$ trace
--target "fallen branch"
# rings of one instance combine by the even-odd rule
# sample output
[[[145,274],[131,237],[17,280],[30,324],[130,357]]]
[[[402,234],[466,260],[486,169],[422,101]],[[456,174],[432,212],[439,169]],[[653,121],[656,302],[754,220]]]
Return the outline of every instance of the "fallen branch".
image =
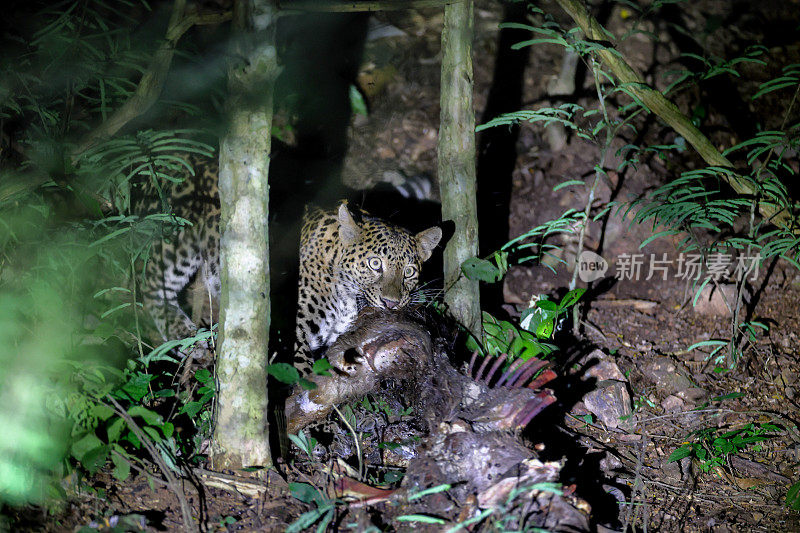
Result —
[[[186,0],[175,0],[164,41],[155,53],[131,97],[95,129],[83,136],[69,155],[73,165],[86,150],[111,137],[132,120],[148,111],[160,96],[178,40],[194,25],[218,24],[232,19],[232,12],[212,13],[201,13],[196,11],[186,12]],[[6,181],[0,188],[0,205],[17,195],[37,188],[53,178],[49,173],[42,171],[28,173],[21,173]],[[110,208],[113,204],[107,199],[91,194],[103,208]]]
[[[721,177],[740,195],[757,196],[757,192],[741,175],[736,172],[732,163],[716,149],[709,139],[692,124],[691,120],[660,92],[647,85],[643,79],[625,60],[617,50],[599,49],[592,52],[607,65],[632,94],[650,110],[661,118],[689,143],[705,161],[708,165],[719,168]],[[589,14],[581,0],[555,0],[577,24],[588,39],[605,42],[614,37],[593,17]],[[786,209],[780,210],[773,205],[765,202],[759,202],[759,209],[763,216],[775,225],[790,229],[797,233],[800,229],[794,227],[792,213]]]
[[[164,41],[154,55],[142,77],[134,93],[122,106],[117,109],[97,128],[85,135],[78,143],[72,154],[73,160],[99,142],[112,136],[133,119],[145,113],[157,100],[160,95],[179,39],[194,25],[215,24],[232,19],[232,12],[215,13],[185,12],[186,0],[175,0]]]

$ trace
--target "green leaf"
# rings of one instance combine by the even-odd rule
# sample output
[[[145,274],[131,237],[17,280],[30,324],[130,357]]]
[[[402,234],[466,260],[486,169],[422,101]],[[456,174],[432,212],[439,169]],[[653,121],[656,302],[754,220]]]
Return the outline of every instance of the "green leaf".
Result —
[[[701,341],[694,344],[687,348],[687,352],[700,347],[711,346],[721,347],[727,346],[728,342],[723,340],[708,340],[704,341]]]
[[[190,418],[194,418],[202,408],[203,404],[199,402],[195,401],[190,401],[183,406],[179,412],[179,414],[183,414],[183,413],[187,414]]]
[[[350,85],[349,90],[349,95],[351,107],[353,114],[358,115],[368,116],[368,108],[365,100],[363,96],[359,90],[355,85]]]
[[[582,288],[578,288],[568,292],[562,299],[558,306],[559,310],[568,308],[572,306],[582,297],[586,290],[587,289]]]
[[[162,441],[161,436],[156,429],[150,426],[145,426],[141,428],[154,442],[158,443]]]
[[[585,185],[585,182],[581,180],[569,180],[556,185],[551,191],[556,192],[561,189],[565,187],[572,186],[574,185],[581,186]]]
[[[120,388],[135,402],[138,402],[148,393],[149,389],[148,385],[155,377],[154,375],[138,373]]]
[[[130,466],[129,462],[119,455],[113,454],[110,456],[115,467],[112,472],[113,476],[119,481],[123,481],[127,480],[130,474]]]
[[[310,457],[313,452],[313,449],[316,447],[317,441],[314,437],[307,437],[303,431],[301,430],[297,435],[293,434],[288,434],[288,438],[301,450],[308,454]]]
[[[81,465],[90,473],[93,474],[97,472],[101,467],[105,465],[107,459],[110,452],[110,447],[107,445],[102,445],[86,452],[80,460]]]
[[[206,369],[198,369],[195,373],[195,379],[201,383],[207,384],[213,377],[210,371]]]
[[[786,505],[792,509],[796,511],[800,511],[800,481],[793,484],[789,489],[787,493],[786,500]]]
[[[163,417],[159,414],[144,407],[140,405],[136,405],[128,409],[128,414],[132,417],[141,417],[147,424],[159,426],[159,425],[163,424]]]
[[[397,521],[408,522],[418,522],[428,524],[443,524],[446,522],[443,519],[431,516],[419,514],[411,514],[397,517]]]
[[[114,413],[114,409],[109,406],[105,404],[96,404],[91,410],[92,416],[100,420],[104,421],[110,418]]]
[[[161,428],[161,430],[165,438],[168,439],[173,435],[174,431],[174,424],[173,424],[169,422],[165,422]]]
[[[682,446],[674,451],[667,460],[667,462],[673,462],[678,461],[692,454],[692,447],[688,444]]]
[[[384,476],[384,483],[394,483],[404,478],[404,473],[395,471],[387,471]]]
[[[125,426],[125,420],[119,417],[113,420],[110,424],[107,429],[107,434],[109,442],[114,442],[118,440],[120,436],[122,430]]]
[[[412,501],[419,498],[429,495],[449,490],[452,486],[449,484],[442,484],[423,490],[417,493],[413,494],[408,497],[408,501]]]
[[[305,503],[318,502],[326,500],[315,487],[307,483],[301,483],[293,482],[289,484],[289,490],[295,498]]]
[[[502,272],[493,264],[489,261],[474,257],[463,262],[461,266],[461,270],[468,279],[483,281],[489,283],[493,283],[502,278]]]
[[[105,444],[93,433],[88,433],[80,439],[72,444],[71,449],[71,455],[81,462],[83,457],[91,451],[103,446]]]
[[[538,338],[545,339],[550,339],[554,331],[554,322],[556,321],[552,320],[542,320],[536,327],[535,333]]]
[[[471,336],[471,335],[467,337],[466,342],[466,346],[467,350],[471,352],[478,351],[482,351],[482,348],[473,336]]]
[[[556,303],[549,300],[543,300],[536,301],[536,307],[544,311],[555,313],[560,309]]]
[[[330,376],[330,372],[327,371],[333,367],[329,363],[326,358],[321,358],[314,362],[312,367],[312,371],[315,375]]]
[[[299,378],[299,384],[303,390],[313,390],[317,388],[317,387],[316,383],[312,382],[305,378]]]
[[[285,529],[286,533],[299,533],[307,529],[320,519],[325,514],[332,510],[332,506],[327,506],[315,509],[314,509],[303,514]]]
[[[729,393],[724,395],[718,396],[713,398],[713,401],[721,401],[729,399],[734,399],[743,397],[746,394],[739,392],[732,392],[734,393]]]
[[[291,385],[300,381],[300,376],[296,368],[289,364],[285,363],[274,363],[267,366],[267,372],[277,379],[279,381]]]

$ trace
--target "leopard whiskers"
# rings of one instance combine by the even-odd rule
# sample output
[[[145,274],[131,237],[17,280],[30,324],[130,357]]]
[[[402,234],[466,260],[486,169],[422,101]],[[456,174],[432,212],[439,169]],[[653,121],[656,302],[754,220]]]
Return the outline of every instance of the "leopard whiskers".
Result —
[[[411,292],[410,303],[415,304],[428,304],[435,300],[440,298],[445,293],[443,289],[432,287],[433,280],[418,287]]]

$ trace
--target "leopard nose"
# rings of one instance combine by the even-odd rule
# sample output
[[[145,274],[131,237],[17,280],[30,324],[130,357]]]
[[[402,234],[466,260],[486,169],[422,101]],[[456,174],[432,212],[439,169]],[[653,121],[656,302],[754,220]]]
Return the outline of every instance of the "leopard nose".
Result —
[[[399,302],[398,301],[385,298],[381,297],[381,300],[385,307],[389,309],[393,309],[397,308]]]

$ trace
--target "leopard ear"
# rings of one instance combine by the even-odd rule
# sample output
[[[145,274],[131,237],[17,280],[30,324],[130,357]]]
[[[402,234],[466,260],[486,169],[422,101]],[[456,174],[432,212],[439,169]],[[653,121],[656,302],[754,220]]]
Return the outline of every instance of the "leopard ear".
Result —
[[[440,241],[442,237],[442,230],[438,227],[432,227],[415,235],[418,245],[422,261],[426,261],[432,254],[434,249]]]
[[[346,204],[342,203],[339,208],[338,212],[339,230],[339,237],[341,241],[345,246],[349,246],[355,243],[358,239],[362,230],[355,221]]]

